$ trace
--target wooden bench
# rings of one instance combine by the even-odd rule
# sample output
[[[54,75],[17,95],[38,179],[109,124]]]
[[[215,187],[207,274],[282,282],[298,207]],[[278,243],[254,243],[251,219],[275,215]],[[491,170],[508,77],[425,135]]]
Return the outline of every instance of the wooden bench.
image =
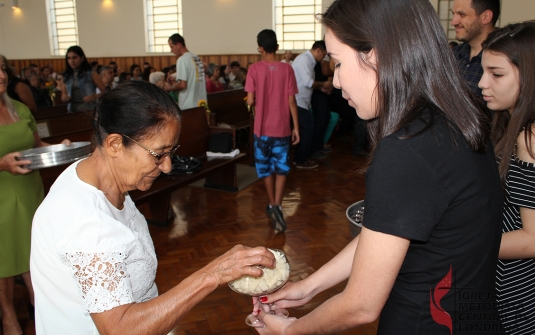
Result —
[[[91,114],[90,112],[67,114],[66,105],[55,106],[39,109],[35,116],[38,132],[43,141],[53,144],[59,143],[65,139],[69,139],[73,142],[79,142],[90,141],[93,134],[93,130],[90,122]],[[68,165],[61,165],[40,170],[41,176],[46,194],[54,182],[59,175]]]
[[[230,128],[236,141],[235,146],[249,153],[250,163],[254,161],[254,150],[253,146],[254,134],[254,116],[247,108],[245,99],[247,95],[243,88],[235,90],[230,90],[221,92],[211,93],[207,95],[207,101],[210,111],[210,126],[226,127]]]
[[[181,146],[176,154],[182,156],[192,156],[200,159],[203,165],[201,170],[193,174],[168,176],[163,175],[157,179],[149,190],[144,192],[136,191],[130,192],[131,197],[150,223],[161,225],[166,225],[171,193],[177,189],[201,179],[206,178],[205,187],[230,191],[237,191],[236,162],[244,158],[246,154],[241,154],[232,158],[207,159],[206,154],[210,137],[213,133],[232,132],[225,128],[210,127],[207,121],[206,112],[203,107],[196,108],[182,111],[182,128],[179,142]],[[73,141],[90,141],[93,133],[90,123],[91,113],[74,113],[68,114],[51,116],[44,118],[36,118],[37,123],[46,124],[50,136],[42,138],[45,141],[53,144],[60,143],[65,137]],[[62,165],[40,170],[46,193],[56,179],[68,165]]]
[[[179,140],[180,147],[175,155],[196,157],[201,160],[202,164],[201,170],[192,174],[180,175],[162,175],[155,181],[150,189],[142,192],[137,190],[129,192],[130,196],[147,219],[150,224],[167,226],[171,194],[178,189],[206,177],[205,187],[231,191],[237,191],[236,163],[247,155],[243,153],[231,158],[207,158],[206,153],[211,134],[230,131],[224,128],[209,127],[204,107],[199,107],[182,111],[182,128]]]

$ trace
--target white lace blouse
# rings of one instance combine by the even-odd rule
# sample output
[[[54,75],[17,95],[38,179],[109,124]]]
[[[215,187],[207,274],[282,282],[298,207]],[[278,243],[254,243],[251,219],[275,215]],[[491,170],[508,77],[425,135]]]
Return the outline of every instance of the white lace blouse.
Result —
[[[58,178],[36,213],[33,221],[30,265],[35,293],[36,311],[36,334],[99,334],[89,314],[103,312],[120,305],[150,300],[158,295],[155,281],[157,262],[153,244],[145,220],[128,195],[123,209],[119,210],[112,205],[101,191],[79,179],[76,172],[77,161],[66,169]]]

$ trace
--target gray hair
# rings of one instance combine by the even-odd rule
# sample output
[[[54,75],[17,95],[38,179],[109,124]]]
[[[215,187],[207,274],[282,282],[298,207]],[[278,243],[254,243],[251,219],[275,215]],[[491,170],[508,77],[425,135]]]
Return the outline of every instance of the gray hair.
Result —
[[[102,66],[99,71],[99,74],[101,74],[105,71],[109,69],[113,71],[113,68],[111,66],[105,65],[106,66]]]
[[[153,84],[155,84],[161,81],[164,81],[165,79],[165,75],[164,73],[160,71],[158,71],[151,73],[149,76],[149,82]]]
[[[216,68],[220,68],[219,67],[218,65],[214,63],[210,63],[207,67],[205,71],[205,72],[210,78],[213,75]]]
[[[0,100],[5,104],[10,116],[16,121],[18,121],[21,119],[20,118],[8,95],[7,96],[7,91],[0,95]]]

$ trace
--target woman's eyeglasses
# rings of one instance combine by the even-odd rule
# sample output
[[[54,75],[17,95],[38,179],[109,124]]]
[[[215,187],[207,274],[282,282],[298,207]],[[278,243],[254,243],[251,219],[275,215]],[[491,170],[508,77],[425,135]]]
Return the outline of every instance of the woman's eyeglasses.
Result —
[[[124,136],[138,145],[149,152],[156,160],[156,165],[160,165],[166,158],[171,156],[180,146],[181,145],[178,145],[171,149],[170,151],[164,152],[160,154],[155,153],[154,151],[144,145],[133,139],[128,136],[121,134],[121,136]]]

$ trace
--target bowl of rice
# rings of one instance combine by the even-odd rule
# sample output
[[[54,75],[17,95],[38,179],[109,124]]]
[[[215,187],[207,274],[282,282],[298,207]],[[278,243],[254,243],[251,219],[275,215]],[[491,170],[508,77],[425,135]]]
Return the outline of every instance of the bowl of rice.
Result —
[[[252,296],[262,296],[273,292],[279,289],[288,281],[290,274],[290,266],[285,254],[283,251],[276,249],[267,249],[275,255],[276,262],[274,268],[262,268],[263,274],[259,277],[247,276],[249,275],[243,276],[229,283],[229,287],[234,291],[241,294]]]

